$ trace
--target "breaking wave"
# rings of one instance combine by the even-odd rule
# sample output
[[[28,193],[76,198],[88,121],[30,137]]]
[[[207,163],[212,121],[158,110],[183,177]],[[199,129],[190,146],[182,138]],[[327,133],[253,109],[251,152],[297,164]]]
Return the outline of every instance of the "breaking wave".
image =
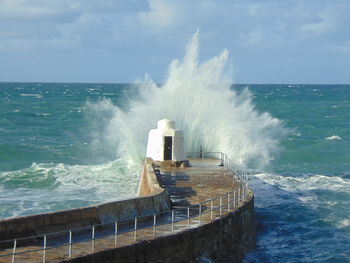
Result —
[[[113,116],[108,122],[102,135],[96,137],[94,145],[108,145],[114,149],[117,157],[128,156],[128,160],[139,161],[144,157],[145,153],[148,131],[156,126],[158,120],[167,117],[175,121],[177,128],[184,130],[186,150],[190,152],[199,151],[201,145],[204,151],[221,151],[230,155],[237,164],[261,169],[270,163],[279,150],[279,139],[287,133],[280,120],[273,117],[268,113],[258,113],[252,101],[253,97],[248,88],[238,91],[232,88],[233,81],[227,69],[228,51],[224,50],[221,54],[201,63],[198,62],[199,36],[197,31],[188,44],[184,58],[180,60],[174,60],[169,65],[167,78],[164,84],[160,86],[154,83],[148,75],[137,84],[138,90],[138,95],[129,101],[128,109],[114,106],[110,100],[104,100],[92,106],[96,109],[100,108],[102,113],[107,109]]]

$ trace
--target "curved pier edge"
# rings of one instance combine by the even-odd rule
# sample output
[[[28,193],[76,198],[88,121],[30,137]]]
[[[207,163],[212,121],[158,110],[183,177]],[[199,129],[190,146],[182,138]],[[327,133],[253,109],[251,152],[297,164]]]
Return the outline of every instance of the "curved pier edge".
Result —
[[[254,198],[253,193],[250,189],[248,199],[239,209],[228,214],[209,223],[172,234],[142,241],[134,244],[116,248],[109,249],[78,257],[63,261],[61,262],[80,263],[100,262],[109,263],[158,262],[207,262],[230,262],[237,263],[241,262],[248,251],[255,247],[255,231]]]
[[[151,214],[171,209],[170,200],[167,191],[159,186],[150,161],[145,160],[141,176],[141,180],[143,180],[143,190],[145,191],[141,196],[134,198],[74,209],[17,217],[0,220],[0,240],[6,240],[29,236],[34,236],[41,235],[46,233],[62,231],[73,228],[88,226],[95,224],[110,222],[119,221],[144,215]]]
[[[233,205],[233,210],[228,207],[225,213],[221,214],[221,207],[219,217],[210,215],[210,220],[203,219],[202,224],[200,219],[203,214],[199,213],[199,224],[191,225],[189,219],[186,227],[181,226],[180,231],[174,231],[174,228],[166,229],[164,233],[157,236],[153,232],[153,238],[146,235],[142,238],[136,240],[136,229],[134,233],[134,242],[127,241],[116,247],[110,247],[105,244],[98,250],[93,251],[84,255],[80,254],[67,258],[66,253],[55,259],[61,262],[104,262],[108,263],[121,262],[129,263],[140,262],[241,262],[248,251],[255,247],[255,233],[254,194],[252,190],[245,188],[247,191],[240,192],[242,199],[238,198],[239,206]],[[160,172],[156,167],[151,159],[145,159],[140,178],[138,193],[141,197],[82,208],[51,213],[7,219],[0,221],[0,232],[1,240],[13,238],[13,235],[23,236],[33,235],[69,229],[74,227],[127,219],[134,216],[144,215],[163,210],[169,210],[171,207],[169,195],[166,189],[162,188],[158,176]],[[195,169],[195,171],[202,176],[201,170]],[[10,238],[3,238],[8,234]],[[226,198],[229,202],[229,194]],[[135,230],[137,222],[135,218]],[[87,246],[91,246],[89,241]]]

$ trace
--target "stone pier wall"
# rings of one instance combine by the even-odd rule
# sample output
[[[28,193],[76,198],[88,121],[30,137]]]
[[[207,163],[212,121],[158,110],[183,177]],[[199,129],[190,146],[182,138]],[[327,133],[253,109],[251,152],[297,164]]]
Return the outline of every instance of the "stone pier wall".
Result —
[[[164,262],[204,262],[205,259],[215,262],[231,262],[236,263],[241,262],[247,252],[255,246],[255,230],[254,199],[253,194],[250,190],[250,196],[248,201],[239,209],[210,223],[170,235],[159,237],[151,240],[147,240],[131,245],[102,251],[65,261],[63,262],[78,263],[100,262],[109,263]]]
[[[145,160],[144,166],[141,174],[143,194],[145,196],[86,207],[74,209],[34,215],[18,217],[0,220],[0,240],[12,239],[26,236],[30,236],[65,230],[72,228],[86,226],[108,222],[112,222],[116,220],[122,220],[131,218],[138,216],[171,209],[170,199],[166,191],[158,185],[152,166],[150,161]]]

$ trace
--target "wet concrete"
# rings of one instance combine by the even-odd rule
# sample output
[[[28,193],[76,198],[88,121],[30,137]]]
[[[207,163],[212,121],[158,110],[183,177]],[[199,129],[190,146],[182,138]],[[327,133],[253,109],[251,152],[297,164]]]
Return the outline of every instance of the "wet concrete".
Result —
[[[227,169],[220,165],[220,160],[214,159],[206,159],[197,158],[189,160],[191,167],[179,168],[160,167],[159,169],[160,173],[156,176],[159,178],[159,182],[161,186],[167,189],[173,204],[173,207],[181,207],[199,203],[209,199],[226,193],[233,190],[238,185],[237,180],[233,179],[232,174]]]

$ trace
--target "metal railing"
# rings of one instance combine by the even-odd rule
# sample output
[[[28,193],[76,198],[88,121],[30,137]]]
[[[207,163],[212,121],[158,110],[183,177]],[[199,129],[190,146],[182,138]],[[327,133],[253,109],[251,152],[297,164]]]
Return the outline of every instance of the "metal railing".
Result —
[[[211,152],[205,153],[208,158],[210,154],[218,154],[221,158],[215,158],[220,160],[222,165],[230,171],[232,176],[236,178],[238,183],[237,187],[231,191],[222,195],[209,199],[203,202],[185,207],[140,216],[132,217],[119,221],[111,222],[76,228],[40,235],[0,241],[0,246],[12,249],[12,253],[0,254],[0,260],[5,257],[11,258],[9,262],[15,263],[17,255],[32,253],[41,253],[42,262],[45,263],[47,259],[47,252],[56,248],[66,248],[65,254],[70,258],[73,256],[73,246],[78,243],[91,242],[91,252],[94,252],[96,240],[114,236],[114,242],[116,246],[118,236],[125,233],[134,232],[134,242],[136,242],[137,236],[137,231],[140,230],[153,227],[154,231],[161,225],[171,224],[173,231],[175,223],[188,220],[187,228],[191,227],[191,219],[198,217],[200,222],[202,216],[210,212],[210,220],[214,219],[214,212],[219,212],[220,217],[224,211],[232,211],[238,206],[247,200],[248,192],[248,176],[243,169],[239,169],[234,165],[226,154],[219,152]],[[29,244],[35,246],[39,248],[20,251],[17,250],[21,247],[25,247]]]
[[[230,157],[226,154],[222,152],[186,152],[187,156],[193,158],[197,157],[198,158],[214,158],[220,160],[221,164],[219,164],[225,167],[233,173],[233,176],[245,183],[248,183],[248,174],[246,170],[233,162]]]

